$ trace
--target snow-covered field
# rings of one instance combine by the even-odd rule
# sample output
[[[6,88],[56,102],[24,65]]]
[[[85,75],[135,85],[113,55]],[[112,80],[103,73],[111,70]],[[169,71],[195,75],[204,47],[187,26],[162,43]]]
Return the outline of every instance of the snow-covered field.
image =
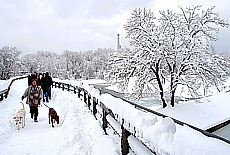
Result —
[[[12,119],[16,111],[21,107],[20,98],[27,86],[27,79],[15,81],[12,86],[9,97],[0,103],[0,107],[1,111],[0,116],[0,155],[12,154],[16,155],[23,154],[34,154],[45,155],[49,154],[58,155],[112,155],[120,154],[120,141],[117,136],[105,135],[100,125],[99,120],[96,120],[87,107],[85,103],[74,94],[57,88],[53,88],[53,93],[52,100],[47,104],[56,110],[60,117],[60,124],[52,128],[48,121],[48,108],[43,105],[39,110],[39,122],[35,123],[30,117],[27,104],[26,108],[27,113],[26,118],[26,127],[18,131]],[[109,106],[113,106],[115,111],[137,126],[138,131],[137,136],[142,136],[152,141],[151,143],[158,153],[164,155],[168,154],[173,155],[227,155],[230,151],[230,145],[222,141],[212,138],[207,137],[200,133],[186,126],[177,125],[168,118],[164,119],[154,116],[149,115],[136,109],[132,106],[126,104],[119,99],[114,98],[107,94],[99,95],[97,91],[87,84],[93,81],[75,81],[76,85],[80,84],[94,96],[104,103]],[[204,103],[195,103],[190,102],[177,104],[174,109],[169,107],[165,109],[159,108],[156,110],[171,116],[178,117],[184,121],[187,121],[194,125],[204,128],[212,124],[215,124],[218,119],[225,119],[228,115],[227,113],[230,106],[228,101],[229,93],[221,93],[209,98],[203,99]],[[138,151],[140,155],[142,155],[144,151],[139,148],[135,147]],[[68,81],[72,83],[74,81]]]

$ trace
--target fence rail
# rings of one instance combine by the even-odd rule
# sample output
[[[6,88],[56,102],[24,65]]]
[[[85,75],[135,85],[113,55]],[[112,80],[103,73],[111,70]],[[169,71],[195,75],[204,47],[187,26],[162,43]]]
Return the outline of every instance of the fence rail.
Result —
[[[58,82],[53,82],[53,87],[62,89],[63,91],[66,90],[71,92],[71,91],[84,101],[92,112],[96,119],[101,119],[102,121],[102,127],[105,133],[106,134],[107,134],[106,129],[107,129],[109,125],[121,138],[121,151],[122,155],[126,155],[130,152],[130,148],[129,143],[132,141],[129,141],[129,137],[136,140],[143,147],[147,150],[148,150],[150,154],[156,154],[156,153],[145,145],[143,141],[135,137],[135,133],[133,133],[124,127],[124,120],[123,118],[121,123],[118,119],[118,118],[117,114],[114,114],[112,110],[108,108],[101,102],[98,103],[98,99],[94,97],[91,96],[85,89],[69,84]],[[180,125],[186,125],[190,127],[195,130],[200,132],[206,136],[218,139],[230,144],[230,141],[201,129],[180,121],[173,118],[172,118],[174,122]],[[169,117],[167,116],[162,114],[131,102],[113,94],[109,94],[117,98],[119,98],[128,103],[132,105],[136,108],[140,109],[143,111],[149,112],[162,117]],[[104,91],[100,89],[101,94]]]
[[[5,90],[0,91],[0,101],[4,101],[2,100],[7,98],[11,87],[14,81],[18,80],[29,77],[27,76],[22,76],[11,80],[10,84],[9,84],[8,88],[4,89]]]

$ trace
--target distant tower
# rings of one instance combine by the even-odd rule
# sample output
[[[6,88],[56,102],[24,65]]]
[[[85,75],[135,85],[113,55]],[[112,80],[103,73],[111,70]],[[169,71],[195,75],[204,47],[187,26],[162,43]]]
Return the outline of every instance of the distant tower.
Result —
[[[120,48],[121,49],[120,41],[120,37],[118,33],[117,36],[117,52]]]

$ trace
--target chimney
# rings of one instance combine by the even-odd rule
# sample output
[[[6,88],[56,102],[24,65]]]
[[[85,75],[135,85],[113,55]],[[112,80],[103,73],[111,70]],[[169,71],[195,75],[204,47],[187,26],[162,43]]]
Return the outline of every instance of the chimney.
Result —
[[[120,37],[118,33],[117,35],[117,52],[121,47],[120,42],[120,38],[118,37]]]

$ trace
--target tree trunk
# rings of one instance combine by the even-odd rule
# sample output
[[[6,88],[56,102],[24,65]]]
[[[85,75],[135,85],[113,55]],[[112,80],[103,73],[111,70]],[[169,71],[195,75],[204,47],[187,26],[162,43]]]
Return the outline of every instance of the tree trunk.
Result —
[[[163,89],[160,93],[161,98],[163,106],[163,108],[167,107],[167,105],[164,98],[163,93]]]
[[[169,69],[170,68],[171,77],[171,81],[170,88],[171,96],[170,103],[171,101],[171,106],[174,107],[175,101],[175,89],[176,91],[174,84],[178,82],[178,79],[174,80],[174,74],[172,74],[176,72],[176,67],[175,62],[172,66],[171,68],[171,66],[168,62]]]
[[[163,87],[161,82],[160,77],[158,73],[159,70],[158,63],[156,67],[156,72],[155,73],[158,84],[160,91],[160,97],[162,101],[163,107],[164,109],[167,105],[167,104],[164,98],[164,94]]]
[[[174,107],[175,103],[175,90],[173,90],[171,94],[171,106]]]

